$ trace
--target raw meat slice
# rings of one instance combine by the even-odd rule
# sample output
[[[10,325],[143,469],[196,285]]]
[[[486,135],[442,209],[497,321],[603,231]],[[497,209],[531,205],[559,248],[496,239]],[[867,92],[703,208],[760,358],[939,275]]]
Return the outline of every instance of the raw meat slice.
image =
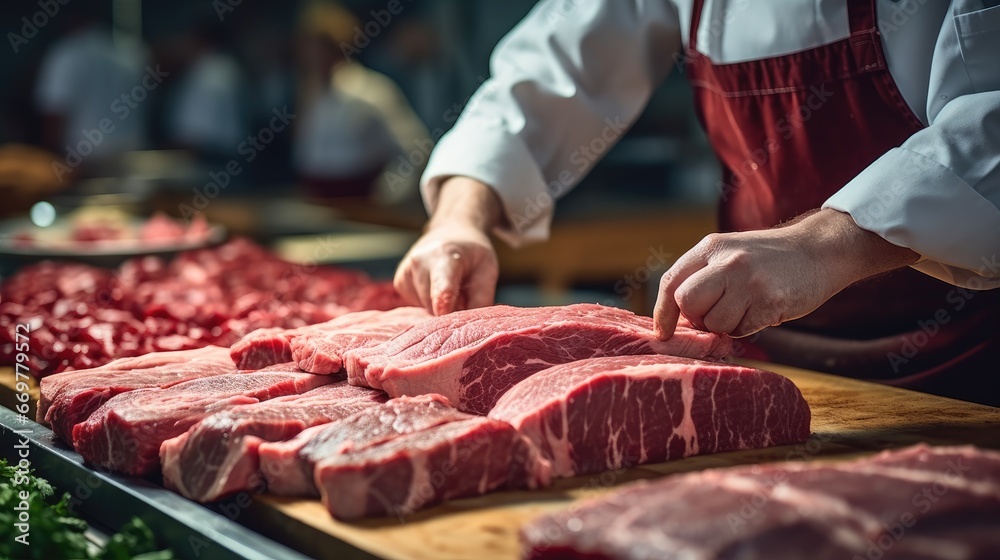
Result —
[[[348,418],[306,430],[289,441],[262,444],[259,449],[261,471],[267,480],[269,492],[281,495],[319,496],[319,492],[314,483],[314,468],[317,462],[340,453],[346,448],[357,451],[377,445],[402,435],[418,432],[445,423],[474,418],[453,408],[445,398],[439,395],[424,395],[416,397],[405,397],[391,400],[383,405],[360,412]]]
[[[202,502],[212,501],[239,491],[253,489],[262,490],[262,478],[259,473],[258,446],[265,441],[287,440],[307,428],[341,419],[384,402],[384,393],[350,385],[343,379],[329,385],[322,386],[302,394],[276,398],[253,404],[236,406],[231,409],[208,416],[182,435],[164,442],[159,449],[165,485],[186,497]]]
[[[138,389],[158,387],[163,388],[180,382],[233,372],[233,368],[227,348],[211,346],[195,350],[156,353],[134,358],[123,358],[93,369],[61,373],[43,378],[40,385],[40,397],[37,414],[39,422],[49,424],[58,437],[68,443],[72,443],[73,427],[86,419],[106,401],[118,394]]]
[[[320,266],[307,267],[284,261],[247,240],[235,239],[217,247],[182,252],[169,261],[150,255],[128,260],[115,271],[80,264],[48,262],[27,266],[0,282],[0,365],[15,365],[17,324],[30,323],[33,352],[29,360],[33,374],[41,377],[67,370],[90,369],[118,358],[160,351],[189,349],[213,345],[229,347],[241,337],[260,327],[296,328],[327,321],[351,311],[392,308],[401,301],[388,282],[374,282],[363,272]],[[196,216],[186,236],[206,232],[207,224]]]
[[[566,477],[682,458],[693,455],[804,442],[809,437],[810,409],[799,391],[791,381],[775,373],[716,362],[656,355],[603,357],[554,366],[521,381],[503,395],[488,416],[508,422],[535,443],[543,455],[553,463],[553,475]]]
[[[652,319],[619,309],[589,303],[557,307],[525,308],[498,306],[457,312],[427,320],[383,343],[367,348],[349,351],[345,355],[345,364],[351,383],[383,389],[392,397],[433,393],[443,394],[460,410],[481,414],[488,413],[502,394],[521,380],[549,366],[590,358],[613,355],[664,354],[717,358],[727,354],[732,344],[729,338],[681,326],[669,341],[659,341],[654,334]]]
[[[226,374],[179,383],[164,389],[141,389],[117,395],[106,402],[85,421],[74,426],[73,435],[76,449],[87,462],[97,467],[133,475],[143,475],[155,472],[159,465],[159,449],[163,441],[178,436],[207,416],[236,406],[288,395],[299,394],[331,382],[333,378],[299,372],[291,363],[256,372]]]
[[[917,559],[992,558],[1000,551],[1000,538],[994,529],[1000,520],[1000,453],[972,448],[933,448],[919,446],[854,461],[830,463],[792,463],[716,470],[671,477],[651,483],[639,483],[566,511],[544,516],[523,527],[524,557],[538,560],[578,558],[605,559],[701,558],[706,559],[824,559],[855,558]]]
[[[287,329],[272,327],[255,330],[234,343],[230,350],[231,361],[238,369],[247,370],[254,370],[277,364],[292,362],[290,339],[298,329]]]
[[[343,355],[348,350],[372,347],[393,337],[414,325],[432,317],[425,309],[414,307],[401,307],[389,311],[379,312],[363,312],[368,316],[363,318],[359,317],[352,324],[322,329],[306,329],[299,335],[291,339],[291,350],[293,359],[302,370],[318,374],[333,373],[341,370],[343,363]]]
[[[443,424],[413,433],[402,435],[380,445],[359,450],[347,449],[318,463],[315,469],[315,480],[324,504],[335,518],[348,520],[368,516],[396,515],[400,518],[422,508],[448,499],[479,495],[501,488],[537,488],[547,486],[550,480],[549,464],[538,456],[536,449],[507,423],[480,416]]]
[[[254,369],[291,361],[299,362],[300,368],[311,373],[324,374],[335,373],[341,369],[343,352],[349,349],[370,346],[386,340],[419,321],[431,317],[424,309],[413,307],[406,307],[387,311],[363,311],[345,314],[330,321],[295,329],[268,328],[254,331],[232,346],[232,360],[242,369]]]
[[[366,285],[359,289],[350,303],[350,308],[355,311],[370,310],[389,310],[401,307],[408,306],[406,302],[396,291],[391,280]]]

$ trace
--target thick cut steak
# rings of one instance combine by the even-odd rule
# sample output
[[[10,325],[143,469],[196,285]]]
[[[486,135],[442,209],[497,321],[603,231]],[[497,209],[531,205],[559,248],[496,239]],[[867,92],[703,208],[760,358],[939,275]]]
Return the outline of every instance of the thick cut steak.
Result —
[[[341,419],[384,402],[384,393],[366,388],[354,387],[343,379],[302,394],[276,398],[253,404],[236,406],[231,409],[208,416],[182,435],[164,442],[159,449],[165,485],[189,498],[202,502],[212,501],[244,490],[263,490],[263,480],[259,472],[258,447],[265,441],[287,440],[307,428]]]
[[[414,325],[431,317],[425,309],[414,307],[403,307],[383,312],[373,312],[365,317],[358,317],[356,321],[333,328],[319,329],[305,329],[303,333],[291,339],[291,350],[293,359],[303,371],[320,374],[339,372],[343,365],[343,355],[348,350],[372,347],[393,337]]]
[[[517,384],[502,396],[488,416],[508,422],[535,443],[545,457],[553,463],[553,475],[565,477],[681,458],[693,455],[804,442],[809,437],[810,409],[798,389],[786,378],[775,373],[721,363],[669,356],[619,356],[585,360],[546,368]]]
[[[236,406],[288,395],[299,394],[331,382],[333,378],[298,372],[291,363],[256,372],[226,374],[183,382],[164,389],[141,389],[117,395],[106,402],[85,421],[75,426],[73,434],[76,449],[91,465],[133,475],[143,475],[155,472],[159,464],[159,449],[163,441],[178,436],[207,416]]]
[[[261,444],[259,450],[261,471],[266,478],[269,492],[281,495],[319,496],[314,482],[314,468],[317,462],[340,453],[346,448],[357,451],[383,443],[401,435],[418,432],[445,423],[474,418],[453,408],[445,398],[439,395],[424,395],[417,397],[405,397],[391,400],[383,405],[367,409],[348,418],[306,430],[294,438],[288,441]]]
[[[995,529],[1000,520],[1000,454],[968,447],[934,449],[923,445],[848,462],[820,463],[794,463],[715,470],[670,477],[651,483],[638,483],[604,497],[580,504],[570,511],[543,516],[521,529],[526,559],[678,559],[682,558],[767,560],[868,558],[901,559],[995,559],[1000,553],[1000,534]]]
[[[626,310],[590,304],[579,304],[559,307],[524,308],[497,306],[457,312],[427,320],[378,345],[345,353],[345,364],[351,383],[383,389],[392,397],[433,393],[443,394],[462,411],[487,414],[502,394],[521,380],[546,367],[584,359],[612,355],[672,354],[700,358],[718,358],[728,353],[732,342],[728,338],[681,326],[669,341],[656,339],[651,318],[636,315]]]
[[[310,373],[325,374],[335,373],[341,369],[343,353],[348,349],[368,347],[388,339],[416,323],[431,316],[424,309],[413,307],[406,307],[385,311],[363,311],[346,314],[327,322],[294,329],[265,328],[251,333],[233,345],[231,353],[233,362],[243,369],[257,369],[271,365],[293,361],[298,363],[300,368]]]
[[[400,518],[422,508],[448,499],[480,495],[501,488],[537,488],[546,486],[551,481],[548,461],[541,459],[533,445],[507,423],[482,417],[473,417],[443,424],[424,430],[399,436],[382,444],[359,450],[347,449],[318,463],[315,468],[315,480],[325,506],[337,519],[355,519],[360,517],[393,515]]]
[[[184,381],[229,373],[233,371],[228,349],[214,346],[193,350],[155,353],[133,358],[123,358],[93,369],[67,372],[42,378],[40,386],[40,398],[37,415],[39,421],[50,425],[57,436],[67,443],[72,443],[73,427],[86,419],[106,401],[118,394],[144,388],[166,387]]]

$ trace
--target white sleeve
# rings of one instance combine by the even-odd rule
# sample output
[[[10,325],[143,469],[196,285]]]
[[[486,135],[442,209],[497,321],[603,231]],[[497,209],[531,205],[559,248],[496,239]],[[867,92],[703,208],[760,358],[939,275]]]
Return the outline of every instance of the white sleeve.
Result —
[[[923,256],[913,267],[938,279],[972,289],[1000,288],[1000,66],[996,60],[1000,49],[1000,6],[983,10],[979,0],[954,0],[937,39],[932,64],[927,110],[929,126],[907,139],[900,147],[889,151],[824,203],[824,207],[849,213],[860,227],[880,235],[893,244],[909,248]]]
[[[491,186],[500,195],[510,226],[495,233],[513,246],[547,238],[553,209],[553,198],[564,194],[579,181],[637,118],[655,87],[665,78],[681,45],[678,17],[673,3],[657,0],[544,0],[497,45],[491,60],[491,77],[476,92],[453,129],[442,138],[432,154],[421,182],[422,195],[429,212],[434,210],[441,181],[449,176],[468,176]]]

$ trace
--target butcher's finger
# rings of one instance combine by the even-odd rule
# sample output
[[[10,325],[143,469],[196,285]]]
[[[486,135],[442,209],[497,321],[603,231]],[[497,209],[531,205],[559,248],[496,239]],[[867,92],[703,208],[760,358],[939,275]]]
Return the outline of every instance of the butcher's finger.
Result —
[[[485,307],[493,304],[495,300],[495,295],[498,272],[497,264],[491,262],[482,263],[471,271],[463,288],[464,295],[469,308],[476,308]]]
[[[743,290],[727,289],[719,300],[705,315],[702,321],[704,328],[708,331],[716,333],[727,334],[733,333],[741,323],[747,311],[748,303]]]
[[[393,286],[396,291],[404,301],[411,305],[420,305],[420,300],[415,291],[412,279],[412,269],[407,258],[397,267],[393,280]]]
[[[420,305],[430,313],[434,312],[430,295],[430,278],[428,270],[421,266],[414,266],[411,273],[411,277],[413,282],[413,287]]]
[[[726,283],[726,275],[718,266],[708,266],[693,273],[676,288],[674,298],[681,313],[694,325],[699,328],[706,329],[704,318],[720,301],[725,293]]]
[[[454,311],[458,302],[462,276],[463,265],[461,261],[462,257],[460,253],[455,252],[438,259],[432,266],[430,273],[430,299],[433,308],[432,312],[436,315],[443,315]]]
[[[689,252],[682,256],[661,278],[658,296],[654,309],[654,326],[657,337],[662,340],[668,340],[674,333],[681,312],[675,300],[675,291],[688,276],[705,266],[705,260]]]

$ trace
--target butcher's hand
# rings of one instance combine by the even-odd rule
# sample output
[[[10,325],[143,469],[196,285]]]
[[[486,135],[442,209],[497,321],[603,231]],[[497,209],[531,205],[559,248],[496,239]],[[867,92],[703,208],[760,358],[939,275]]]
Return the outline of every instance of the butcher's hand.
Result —
[[[401,296],[412,304],[422,306],[436,316],[462,309],[489,306],[494,301],[498,272],[497,256],[488,235],[501,217],[501,205],[495,193],[483,183],[464,177],[455,177],[448,180],[441,186],[438,203],[424,234],[406,254],[396,271],[394,285]]]
[[[920,257],[910,249],[894,245],[875,234],[860,228],[848,214],[825,208],[788,225],[768,230],[710,235],[681,257],[662,277],[654,313],[654,321],[658,338],[665,340],[672,337],[681,313],[697,327],[713,332],[743,337],[810,313],[847,286],[862,279],[914,263]]]

